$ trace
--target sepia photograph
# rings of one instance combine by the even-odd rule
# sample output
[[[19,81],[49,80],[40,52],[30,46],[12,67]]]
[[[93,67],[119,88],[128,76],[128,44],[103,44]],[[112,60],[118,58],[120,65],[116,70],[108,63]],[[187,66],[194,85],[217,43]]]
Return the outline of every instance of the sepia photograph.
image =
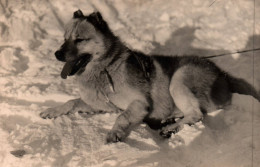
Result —
[[[260,163],[260,0],[254,0],[81,0],[0,0],[0,167],[7,167],[258,167]]]

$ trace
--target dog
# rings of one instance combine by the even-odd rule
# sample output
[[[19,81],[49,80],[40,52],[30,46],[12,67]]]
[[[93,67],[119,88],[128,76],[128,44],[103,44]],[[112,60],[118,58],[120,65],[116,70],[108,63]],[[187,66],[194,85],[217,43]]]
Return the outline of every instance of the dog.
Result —
[[[123,44],[113,33],[110,29],[107,23],[99,12],[95,12],[85,16],[81,10],[74,12],[73,17],[66,27],[65,34],[65,41],[59,50],[55,52],[56,59],[65,63],[60,75],[64,80],[69,76],[75,75],[79,87],[80,99],[69,100],[64,105],[49,109],[39,114],[43,118],[55,118],[61,115],[81,111],[121,111],[114,124],[112,129],[108,132],[106,140],[108,143],[122,141],[130,134],[131,130],[143,122],[147,124],[150,128],[160,130],[160,134],[164,137],[169,137],[172,133],[176,133],[181,130],[184,124],[193,124],[202,119],[204,113],[224,108],[231,104],[232,93],[236,93],[250,95],[260,101],[259,93],[248,83],[245,80],[234,77],[223,71],[212,62],[208,60],[195,56],[174,56],[146,55],[140,52],[132,50]]]

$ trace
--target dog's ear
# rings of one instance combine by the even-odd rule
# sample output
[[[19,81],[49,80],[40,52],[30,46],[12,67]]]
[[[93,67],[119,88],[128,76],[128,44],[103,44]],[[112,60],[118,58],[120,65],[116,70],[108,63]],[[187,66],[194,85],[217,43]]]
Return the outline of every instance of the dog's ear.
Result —
[[[75,11],[73,15],[73,18],[80,18],[84,17],[83,13],[80,9],[76,11]]]
[[[95,18],[97,21],[97,22],[102,23],[100,22],[104,22],[103,18],[100,12],[97,12],[93,13]]]
[[[86,17],[87,21],[91,23],[96,29],[106,34],[112,34],[112,33],[109,27],[108,26],[107,22],[104,20],[100,12],[95,12]]]
[[[106,23],[105,21],[104,21],[102,16],[100,12],[95,12],[91,14],[90,14],[87,19],[89,21],[96,26],[101,27],[107,24]]]

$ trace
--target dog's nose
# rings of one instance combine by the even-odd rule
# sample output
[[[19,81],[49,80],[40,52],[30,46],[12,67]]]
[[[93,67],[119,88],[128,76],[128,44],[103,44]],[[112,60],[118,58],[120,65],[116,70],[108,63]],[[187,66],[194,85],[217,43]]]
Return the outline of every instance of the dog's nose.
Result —
[[[56,51],[55,54],[56,58],[60,61],[64,61],[63,62],[65,61],[65,57],[63,53],[64,52],[58,51]]]

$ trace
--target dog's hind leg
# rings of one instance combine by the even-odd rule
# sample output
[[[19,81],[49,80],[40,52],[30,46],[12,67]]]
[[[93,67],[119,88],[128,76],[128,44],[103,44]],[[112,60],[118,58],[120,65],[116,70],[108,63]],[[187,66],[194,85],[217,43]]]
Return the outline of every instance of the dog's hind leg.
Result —
[[[176,123],[167,126],[163,128],[160,134],[165,137],[169,137],[171,133],[176,133],[180,130],[182,129],[184,124],[193,124],[202,119],[203,115],[200,109],[200,105],[199,101],[194,95],[189,88],[185,85],[184,80],[185,69],[179,69],[174,75],[171,80],[170,88],[170,93],[178,109],[183,112],[184,116],[184,118],[177,120]]]
[[[130,133],[133,128],[140,124],[148,113],[148,111],[149,105],[145,102],[143,102],[139,100],[134,100],[123,113],[119,115],[111,131],[107,134],[107,138],[106,139],[107,143],[123,141]]]
[[[79,111],[88,111],[90,112],[94,110],[91,107],[85,103],[79,98],[80,99],[76,99],[70,100],[64,104],[53,108],[49,108],[46,110],[40,113],[40,116],[45,119],[48,118],[55,118],[59,116],[68,114],[72,114]]]

